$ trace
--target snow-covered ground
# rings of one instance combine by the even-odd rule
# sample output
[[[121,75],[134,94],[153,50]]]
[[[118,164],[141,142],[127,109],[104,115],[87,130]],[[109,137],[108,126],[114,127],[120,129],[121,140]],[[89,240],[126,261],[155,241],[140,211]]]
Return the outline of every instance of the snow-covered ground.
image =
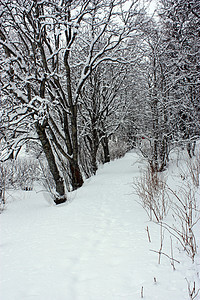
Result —
[[[0,300],[7,300],[114,300],[134,300],[141,299],[142,288],[144,300],[182,300],[189,299],[187,281],[191,283],[191,288],[195,280],[197,290],[199,285],[199,279],[197,273],[199,256],[194,264],[174,241],[174,258],[180,260],[181,264],[175,263],[176,270],[173,271],[170,260],[166,256],[161,256],[161,264],[158,264],[158,255],[150,250],[159,250],[160,244],[160,227],[149,221],[145,211],[137,201],[137,197],[133,191],[133,179],[139,176],[144,164],[135,152],[130,152],[123,158],[107,164],[99,169],[96,175],[85,182],[83,187],[77,191],[69,194],[69,203],[58,206],[53,205],[49,196],[42,191],[36,186],[33,191],[16,191],[9,195],[7,208],[0,216]],[[166,237],[164,244],[163,251],[170,255],[170,244]],[[146,229],[148,225],[152,243],[148,240]],[[195,300],[200,299],[198,295]]]

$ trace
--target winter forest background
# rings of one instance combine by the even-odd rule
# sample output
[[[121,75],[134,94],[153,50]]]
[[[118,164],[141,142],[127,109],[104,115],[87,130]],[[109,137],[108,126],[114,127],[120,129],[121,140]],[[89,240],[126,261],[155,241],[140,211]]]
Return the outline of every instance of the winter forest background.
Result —
[[[5,272],[2,278],[3,300],[24,299],[29,296],[41,300],[67,300],[124,300],[144,298],[151,300],[168,300],[199,299],[200,284],[199,273],[199,215],[200,133],[200,0],[157,0],[157,2],[133,0],[0,0],[0,212],[3,238],[0,247],[3,254],[2,267]],[[158,266],[165,257],[164,269],[157,269],[151,255],[158,255]],[[36,193],[46,192],[51,210],[43,207],[44,197]],[[67,260],[72,273],[61,272],[62,266]],[[55,284],[55,290],[46,288],[42,284],[47,281]],[[26,263],[23,272],[17,262],[23,258]],[[146,242],[155,246],[149,255],[144,251],[149,247]],[[170,279],[166,279],[169,265],[174,272]],[[126,273],[135,272],[136,284]],[[61,286],[64,277],[70,286]],[[29,250],[29,254],[19,247],[19,243]],[[147,241],[142,238],[145,225]],[[112,262],[104,265],[106,260],[102,253]],[[52,269],[48,267],[55,258],[55,263]],[[130,246],[132,238],[137,247]],[[108,274],[109,281],[105,280],[104,274]],[[20,284],[25,281],[23,292]],[[78,200],[71,202],[75,194]],[[21,205],[14,199],[22,199]],[[148,282],[150,274],[153,283]],[[96,281],[96,272],[100,277]],[[114,268],[118,275],[114,276]],[[56,242],[52,243],[53,235]],[[27,273],[31,278],[29,283]]]
[[[85,179],[95,174],[99,163],[105,163],[114,158],[119,157],[134,147],[139,148],[153,172],[162,172],[167,166],[170,151],[176,147],[186,146],[190,157],[194,155],[195,142],[199,137],[199,80],[200,6],[199,1],[185,0],[177,1],[165,0],[157,2],[157,9],[153,17],[149,12],[149,2],[116,0],[64,1],[12,1],[2,0],[0,4],[1,21],[0,28],[0,56],[1,79],[0,117],[1,160],[8,162],[0,164],[2,173],[14,170],[1,185],[13,185],[28,184],[18,182],[19,176],[15,172],[23,172],[21,168],[26,168],[27,178],[39,178],[43,174],[46,178],[48,187],[54,195],[55,202],[59,203],[67,201],[67,192],[81,187]],[[14,160],[24,146],[34,157],[34,164],[25,167],[28,162],[19,163]]]

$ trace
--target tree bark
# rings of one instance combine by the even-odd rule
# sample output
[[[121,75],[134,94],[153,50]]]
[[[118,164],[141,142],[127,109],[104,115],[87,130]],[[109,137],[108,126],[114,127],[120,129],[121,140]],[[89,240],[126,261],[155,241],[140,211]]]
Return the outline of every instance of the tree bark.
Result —
[[[102,142],[102,143],[104,155],[104,163],[106,163],[110,162],[110,155],[108,143],[108,138],[107,136],[103,137]]]
[[[79,166],[79,161],[78,157],[79,153],[78,136],[77,121],[77,104],[73,104],[72,89],[71,77],[71,73],[70,66],[68,61],[69,57],[69,50],[65,50],[64,62],[66,73],[67,85],[67,89],[68,101],[70,113],[71,137],[69,131],[65,131],[65,134],[67,138],[67,146],[70,142],[70,148],[68,145],[68,150],[69,154],[73,156],[73,162],[69,161],[71,173],[71,182],[73,190],[75,190],[83,185],[83,180],[81,172]]]
[[[96,127],[96,120],[92,120],[92,138],[90,143],[91,153],[92,172],[95,175],[98,168],[97,165],[97,153],[99,145],[99,141],[97,131],[95,127]]]
[[[71,183],[73,190],[75,190],[82,186],[83,184],[83,180],[81,172],[78,164],[74,162],[69,162],[71,174]]]
[[[43,150],[47,160],[49,168],[55,182],[57,195],[55,200],[53,201],[57,204],[60,204],[66,202],[66,200],[64,182],[61,176],[60,175],[51,146],[45,131],[45,127],[39,124],[36,125],[36,130],[40,141],[42,145]]]

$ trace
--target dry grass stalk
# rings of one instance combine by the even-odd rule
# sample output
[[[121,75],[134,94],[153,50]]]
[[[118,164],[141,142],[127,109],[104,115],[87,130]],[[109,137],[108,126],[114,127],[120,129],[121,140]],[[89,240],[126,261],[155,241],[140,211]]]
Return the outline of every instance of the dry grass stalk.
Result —
[[[166,181],[161,178],[162,174],[161,174],[157,172],[153,172],[149,167],[147,170],[135,184],[134,184],[136,192],[139,197],[140,201],[140,203],[142,206],[146,211],[150,219],[150,220],[154,220],[158,222],[162,221],[165,216],[167,215],[169,208],[169,198],[166,192]]]

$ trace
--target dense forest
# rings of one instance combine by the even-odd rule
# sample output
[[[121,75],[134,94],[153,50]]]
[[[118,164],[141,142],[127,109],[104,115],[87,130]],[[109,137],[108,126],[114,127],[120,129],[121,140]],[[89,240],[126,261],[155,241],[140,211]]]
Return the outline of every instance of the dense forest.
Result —
[[[29,181],[45,176],[46,187],[52,191],[56,205],[67,201],[67,192],[77,189],[83,185],[84,180],[96,173],[99,164],[108,162],[112,159],[122,156],[130,149],[138,148],[153,172],[161,172],[167,168],[170,151],[176,147],[185,146],[190,157],[194,156],[195,144],[200,135],[200,2],[193,0],[159,0],[154,14],[149,8],[151,2],[118,0],[0,0],[0,85],[1,89],[0,104],[0,152],[1,156],[0,173],[1,195],[6,187],[19,185],[29,189]],[[20,155],[20,150],[32,155],[29,161],[17,162],[16,158]]]

